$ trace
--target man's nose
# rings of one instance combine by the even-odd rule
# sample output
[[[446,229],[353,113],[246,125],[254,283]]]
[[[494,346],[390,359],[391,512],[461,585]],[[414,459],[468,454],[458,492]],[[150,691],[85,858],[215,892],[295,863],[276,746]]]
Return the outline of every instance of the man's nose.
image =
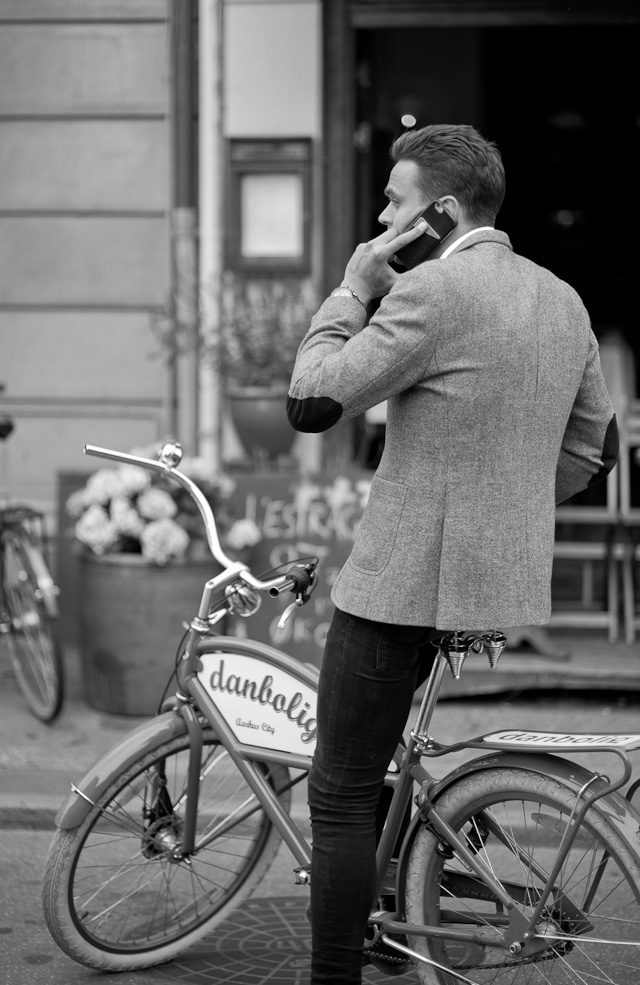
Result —
[[[378,220],[380,223],[388,227],[392,225],[392,218],[390,214],[390,207],[388,204],[383,211],[379,214]]]

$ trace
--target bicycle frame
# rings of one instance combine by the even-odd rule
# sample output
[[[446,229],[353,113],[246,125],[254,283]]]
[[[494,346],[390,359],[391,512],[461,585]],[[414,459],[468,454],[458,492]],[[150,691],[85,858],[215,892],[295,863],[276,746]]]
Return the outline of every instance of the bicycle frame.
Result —
[[[600,811],[631,847],[637,842],[637,824],[624,799],[616,793],[629,779],[632,769],[628,751],[640,748],[640,734],[545,733],[506,729],[444,746],[428,734],[448,660],[441,643],[406,749],[400,747],[384,779],[394,790],[385,828],[377,850],[378,896],[383,892],[396,894],[396,913],[373,911],[370,921],[385,941],[400,952],[431,965],[437,964],[394,940],[388,934],[441,938],[503,947],[525,957],[548,946],[545,938],[536,936],[534,929],[588,809]],[[187,858],[197,850],[196,835],[203,729],[197,713],[205,719],[255,795],[256,805],[245,810],[263,809],[291,851],[296,863],[296,882],[306,885],[310,879],[311,848],[257,765],[275,763],[307,774],[312,762],[318,671],[266,645],[242,639],[211,635],[211,629],[227,611],[240,586],[268,587],[282,585],[283,575],[263,583],[251,575],[246,566],[222,556],[227,563],[223,572],[205,584],[200,605],[177,658],[177,693],[162,707],[171,708],[125,737],[97,762],[73,790],[55,820],[59,828],[75,828],[114,779],[140,755],[159,747],[161,739],[188,734],[190,753],[181,846],[175,850],[176,858]],[[575,801],[550,873],[536,872],[545,883],[535,904],[522,910],[484,862],[444,820],[437,809],[440,794],[462,776],[498,765],[518,765],[556,778],[575,793]],[[506,933],[501,944],[477,931],[449,930],[444,926],[408,925],[404,920],[403,890],[406,861],[419,824],[427,824],[504,906]],[[555,752],[606,752],[619,756],[623,773],[612,782],[556,755],[549,755],[550,748]],[[481,755],[436,781],[422,761],[466,749],[480,750]],[[418,809],[404,837],[395,874],[391,862],[402,823],[416,783],[420,791],[415,799]],[[262,709],[262,722],[254,722],[244,714],[250,706]],[[212,611],[214,596],[223,589],[227,601]],[[448,967],[447,974],[464,982],[471,981]],[[240,734],[250,728],[254,741],[248,743]],[[515,843],[510,846],[516,855],[521,851]]]
[[[403,876],[407,856],[418,825],[427,822],[504,906],[509,922],[503,945],[506,949],[534,936],[532,931],[587,810],[597,804],[631,844],[636,838],[636,823],[615,793],[628,779],[632,770],[627,750],[640,747],[640,735],[600,737],[597,743],[588,735],[553,733],[526,733],[514,729],[483,735],[448,746],[441,745],[427,733],[447,665],[441,650],[434,664],[407,748],[397,750],[402,766],[392,765],[384,781],[395,788],[386,823],[377,851],[378,893],[397,893],[397,913],[372,912],[371,921],[385,938],[391,933],[485,943],[479,932],[452,931],[440,926],[409,925],[404,921]],[[312,764],[312,737],[306,753],[273,740],[274,721],[284,718],[303,735],[312,736],[318,671],[264,644],[237,638],[208,636],[196,616],[180,655],[177,668],[178,690],[169,703],[173,708],[126,737],[74,790],[55,821],[59,827],[75,827],[114,777],[146,748],[156,748],[160,731],[166,736],[189,734],[190,759],[180,857],[187,857],[198,848],[195,841],[203,731],[196,712],[207,721],[255,795],[256,803],[249,811],[262,807],[286,843],[296,862],[296,883],[308,884],[310,877],[311,848],[284,808],[256,764],[275,763],[306,773]],[[440,817],[436,803],[443,790],[462,775],[499,763],[522,765],[556,777],[575,791],[575,804],[552,871],[547,875],[537,905],[525,915],[513,906],[512,898],[481,860]],[[559,751],[605,751],[618,755],[623,763],[622,775],[612,783],[546,751],[552,742]],[[436,782],[423,764],[424,758],[436,758],[461,749],[481,749],[486,755],[470,761]],[[262,745],[239,740],[237,730],[247,727],[245,717],[234,712],[252,702],[267,711]],[[411,802],[414,784],[419,785],[418,810],[404,839],[394,880],[391,859],[407,805]],[[220,588],[233,583],[234,573],[227,571],[207,582],[203,596],[205,607]],[[524,946],[534,950],[545,945],[532,942]],[[495,947],[495,938],[485,941]],[[410,952],[416,960],[425,958]]]
[[[406,808],[410,802],[414,783],[419,784],[418,817],[432,827],[503,905],[508,916],[508,926],[502,946],[506,949],[517,948],[524,956],[547,946],[545,941],[534,941],[534,929],[577,832],[588,810],[596,801],[609,796],[629,779],[632,767],[625,749],[640,747],[640,735],[620,737],[610,736],[609,743],[593,743],[588,738],[558,734],[542,734],[537,742],[532,738],[517,742],[514,730],[482,736],[447,747],[438,745],[426,732],[436,703],[447,664],[441,650],[433,668],[400,770],[387,773],[386,782],[395,787],[386,825],[377,851],[378,881],[377,893],[396,892],[397,886],[385,885],[389,866]],[[563,750],[585,751],[596,749],[617,754],[623,762],[622,775],[614,782],[606,783],[594,774],[587,777],[576,792],[576,801],[553,866],[549,874],[538,872],[544,883],[537,905],[526,915],[514,906],[513,899],[485,864],[460,838],[440,816],[428,793],[435,782],[421,762],[423,756],[438,755],[465,748],[504,751],[505,747],[518,745],[527,756],[547,748],[549,739],[557,742]],[[298,862],[297,882],[309,882],[310,851],[293,823],[278,802],[277,797],[253,764],[252,760],[270,761],[305,770],[310,766],[309,758],[271,750],[266,756],[264,749],[238,742],[225,716],[197,675],[195,680],[186,669],[183,685],[212,726]],[[495,940],[477,932],[452,931],[442,927],[409,925],[394,914],[374,913],[371,919],[382,934],[399,933],[495,945]],[[222,638],[218,644],[221,654],[235,648]],[[269,666],[286,666],[277,650]],[[197,799],[197,777],[190,795]],[[246,644],[238,640],[237,652],[242,653]],[[184,662],[189,665],[189,656],[185,651]],[[195,810],[192,821],[195,828]]]

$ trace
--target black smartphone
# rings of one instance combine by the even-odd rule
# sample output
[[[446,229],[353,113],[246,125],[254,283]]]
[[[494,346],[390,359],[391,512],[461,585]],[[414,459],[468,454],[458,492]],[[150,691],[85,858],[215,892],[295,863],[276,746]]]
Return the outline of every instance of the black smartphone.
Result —
[[[395,255],[395,260],[402,264],[406,269],[412,269],[427,259],[436,248],[441,244],[457,225],[457,222],[440,201],[436,200],[413,222],[411,228],[422,218],[427,221],[427,229],[424,234],[402,248]]]

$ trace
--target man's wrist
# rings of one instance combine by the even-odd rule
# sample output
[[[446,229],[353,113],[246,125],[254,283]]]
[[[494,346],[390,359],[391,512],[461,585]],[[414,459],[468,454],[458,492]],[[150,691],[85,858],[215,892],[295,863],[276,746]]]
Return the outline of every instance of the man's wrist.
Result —
[[[330,296],[332,297],[336,296],[351,297],[360,303],[366,311],[366,303],[348,284],[342,284],[341,286],[333,290]]]

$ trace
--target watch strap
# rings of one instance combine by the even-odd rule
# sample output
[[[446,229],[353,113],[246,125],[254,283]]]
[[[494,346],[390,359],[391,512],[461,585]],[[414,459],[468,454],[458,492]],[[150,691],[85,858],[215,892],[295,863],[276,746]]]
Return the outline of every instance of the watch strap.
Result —
[[[349,286],[341,286],[336,288],[331,292],[330,297],[350,297],[359,302],[366,311],[365,305],[354,291]]]

